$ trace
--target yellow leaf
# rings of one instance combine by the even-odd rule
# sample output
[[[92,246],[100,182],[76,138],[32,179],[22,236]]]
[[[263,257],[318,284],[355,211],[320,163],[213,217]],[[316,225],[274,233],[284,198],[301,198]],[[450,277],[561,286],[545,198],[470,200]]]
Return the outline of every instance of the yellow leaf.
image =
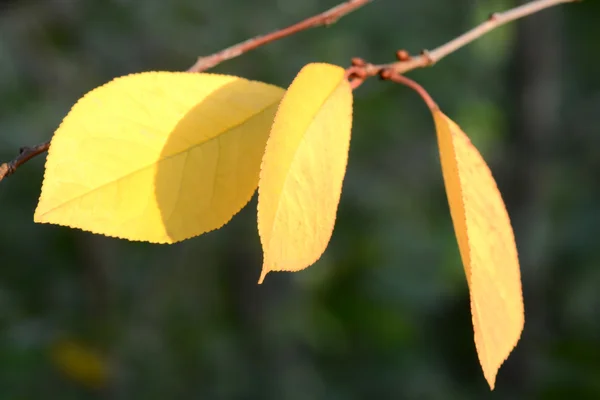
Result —
[[[52,350],[52,358],[57,368],[69,378],[86,386],[97,388],[105,386],[109,377],[109,369],[107,361],[99,354],[92,349],[72,341],[62,340],[53,345]]]
[[[342,67],[326,64],[309,64],[301,70],[284,95],[274,121],[263,158],[259,183],[258,212],[258,227],[264,254],[263,268],[259,282],[260,284],[269,271],[296,271],[306,268],[318,260],[327,246],[332,234],[347,163],[352,121],[352,92]]]
[[[445,185],[456,236],[470,291],[472,319],[477,353],[486,379],[493,390],[497,372],[519,340],[524,324],[524,312],[518,256],[509,216],[490,170],[478,151],[458,126],[434,106],[432,110],[435,122]]]
[[[50,146],[41,196],[34,217],[35,222],[58,224],[125,239],[163,243],[174,243],[218,228],[226,223],[249,201],[257,187],[261,161],[271,124],[284,91],[277,87],[232,76],[209,74],[163,72],[147,72],[118,78],[88,93],[76,103],[55,133]]]

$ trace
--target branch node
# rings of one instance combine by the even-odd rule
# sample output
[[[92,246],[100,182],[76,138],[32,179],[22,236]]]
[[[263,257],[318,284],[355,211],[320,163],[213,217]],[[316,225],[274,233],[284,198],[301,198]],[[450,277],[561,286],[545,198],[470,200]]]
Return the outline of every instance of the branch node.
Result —
[[[326,17],[323,21],[323,25],[326,27],[328,27],[332,25],[338,21],[339,17],[334,15]]]
[[[498,11],[493,13],[491,13],[488,18],[488,21],[493,22],[494,22],[498,19],[499,15]]]
[[[367,64],[365,60],[359,57],[355,57],[351,59],[351,65],[357,67],[363,67]]]
[[[393,74],[393,71],[390,69],[386,68],[379,71],[379,75],[380,79],[384,80],[388,80],[392,78]]]
[[[402,50],[398,50],[396,53],[396,57],[398,61],[409,61],[411,58],[410,54],[405,50],[403,48]]]
[[[421,55],[425,60],[425,66],[429,67],[434,65],[436,61],[434,59],[429,50],[424,49],[424,50],[421,51]]]

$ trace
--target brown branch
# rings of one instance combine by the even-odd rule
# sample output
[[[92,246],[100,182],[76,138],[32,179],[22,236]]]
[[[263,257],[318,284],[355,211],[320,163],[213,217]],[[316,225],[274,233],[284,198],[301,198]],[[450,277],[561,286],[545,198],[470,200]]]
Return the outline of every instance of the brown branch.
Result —
[[[194,65],[188,69],[188,72],[201,72],[211,68],[222,62],[233,58],[264,45],[308,29],[325,25],[330,25],[349,13],[374,0],[349,0],[334,7],[322,13],[285,28],[272,32],[268,34],[255,37],[227,48],[209,56],[200,57]]]
[[[0,182],[6,177],[14,173],[17,168],[34,157],[43,153],[48,150],[50,144],[50,140],[32,147],[24,147],[20,149],[20,154],[13,160],[9,162],[0,165]]]
[[[379,75],[384,79],[399,81],[398,76],[414,69],[431,66],[445,57],[494,29],[509,22],[535,13],[544,9],[564,3],[574,2],[579,0],[536,0],[504,12],[492,14],[488,20],[460,36],[431,51],[423,51],[421,55],[413,57],[403,50],[397,53],[398,61],[393,63],[378,65],[368,63],[358,58],[353,59],[351,67],[347,69],[347,76],[351,82],[352,88],[356,88],[361,85],[366,78]],[[194,65],[187,72],[202,72],[222,62],[236,57],[261,46],[310,28],[332,24],[341,17],[374,0],[349,0],[329,10],[283,29],[264,35],[253,38],[225,49],[210,56],[200,57]],[[50,141],[31,147],[22,148],[18,157],[11,161],[0,165],[0,181],[15,172],[18,167],[36,156],[48,150]],[[401,81],[405,84],[410,85],[405,79]]]
[[[206,57],[200,57],[194,65],[188,69],[188,72],[201,72],[213,67],[222,62],[236,57],[242,54],[264,45],[308,29],[320,26],[334,24],[338,19],[374,0],[348,0],[322,13],[280,30],[272,32],[268,34],[255,37]],[[0,165],[0,182],[6,177],[14,173],[18,167],[32,158],[48,150],[50,142],[49,141],[33,147],[28,147],[22,148],[18,157],[11,161]]]
[[[353,60],[353,66],[348,69],[349,76],[354,79],[353,87],[358,87],[366,78],[371,76],[380,75],[382,71],[389,70],[397,74],[404,74],[412,70],[431,66],[438,62],[445,57],[477,39],[494,29],[513,21],[530,15],[545,9],[565,3],[575,2],[580,0],[536,0],[508,10],[504,12],[494,13],[484,22],[452,40],[430,51],[425,50],[418,56],[411,57],[404,50],[397,53],[399,61],[387,64],[377,65],[367,63],[360,59]]]

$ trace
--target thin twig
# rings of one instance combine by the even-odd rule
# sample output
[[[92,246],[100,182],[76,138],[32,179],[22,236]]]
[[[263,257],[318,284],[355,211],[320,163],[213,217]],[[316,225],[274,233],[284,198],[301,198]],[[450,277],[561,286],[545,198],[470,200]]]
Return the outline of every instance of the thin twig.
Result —
[[[41,144],[31,147],[24,147],[20,149],[20,154],[13,160],[9,162],[0,165],[0,182],[6,177],[14,173],[17,168],[34,157],[43,153],[47,151],[50,144],[50,140]]]
[[[404,51],[397,52],[399,61],[393,63],[378,65],[368,63],[358,58],[353,59],[352,66],[347,69],[346,75],[350,80],[353,89],[361,85],[366,78],[379,75],[383,78],[398,81],[397,76],[418,68],[431,66],[443,58],[494,29],[507,23],[535,13],[544,9],[564,3],[574,2],[582,0],[536,0],[501,13],[494,13],[488,20],[460,36],[431,51],[423,51],[420,56],[411,57]],[[261,46],[310,28],[332,24],[339,18],[374,0],[349,0],[329,10],[288,27],[265,35],[256,37],[228,48],[209,56],[199,58],[195,64],[189,68],[187,72],[199,72],[204,71],[222,62],[236,57]],[[48,150],[50,142],[46,142],[36,146],[22,148],[18,157],[11,161],[0,165],[0,181],[15,172],[18,167],[32,158]],[[408,84],[404,79],[402,83]]]
[[[308,29],[321,26],[334,24],[338,19],[374,0],[348,0],[322,13],[280,30],[272,32],[268,34],[255,37],[206,57],[200,57],[194,65],[188,69],[188,72],[201,72],[213,67],[222,62],[236,57],[247,52],[264,45]],[[33,147],[28,147],[22,148],[18,157],[11,161],[0,165],[0,182],[6,177],[14,173],[18,167],[32,158],[48,150],[50,142],[49,141]]]
[[[411,57],[406,54],[399,58],[399,61],[393,63],[377,65],[367,63],[359,59],[353,60],[353,66],[349,68],[350,76],[356,80],[353,83],[353,87],[359,86],[366,78],[380,74],[383,70],[390,70],[397,74],[404,74],[412,70],[431,66],[438,62],[445,57],[477,39],[494,29],[513,21],[530,15],[545,9],[565,3],[575,2],[581,0],[535,0],[530,2],[506,11],[498,13],[494,13],[484,22],[472,29],[450,41],[430,51],[425,50],[418,56]]]
[[[330,25],[349,13],[365,5],[374,0],[349,0],[330,9],[322,13],[285,28],[272,32],[268,34],[255,37],[227,48],[209,56],[200,57],[194,65],[188,69],[188,72],[201,72],[211,68],[222,62],[233,58],[264,45],[308,29],[325,25]]]
[[[530,15],[538,12],[544,9],[566,3],[573,2],[579,0],[539,0],[527,3],[513,9],[500,13],[494,13],[483,23],[444,45],[437,48],[425,54],[424,57],[429,59],[430,63],[435,63],[439,61],[443,58],[487,33],[492,30],[513,21]],[[402,71],[396,71],[398,74]]]

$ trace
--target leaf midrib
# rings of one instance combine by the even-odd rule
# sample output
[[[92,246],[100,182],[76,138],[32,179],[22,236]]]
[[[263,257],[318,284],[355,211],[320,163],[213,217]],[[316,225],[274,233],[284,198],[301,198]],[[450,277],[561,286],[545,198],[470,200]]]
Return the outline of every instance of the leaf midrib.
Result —
[[[169,159],[179,156],[184,153],[189,152],[196,148],[212,141],[220,137],[241,126],[256,117],[260,115],[275,104],[278,102],[276,101],[270,104],[236,124],[230,126],[219,134],[199,143],[193,145],[184,150],[179,151],[158,160],[150,164],[140,167],[113,180],[100,185],[86,192],[61,203],[45,211],[42,215],[46,215],[54,211],[80,199],[85,196],[100,190],[110,185],[118,182]],[[280,101],[281,97],[277,100]]]
[[[306,133],[311,127],[315,122],[316,118],[322,110],[324,104],[328,102],[339,87],[340,83],[338,82],[333,88],[333,89],[324,99],[314,113],[311,118],[304,131]],[[282,196],[279,196],[279,199],[277,200],[276,209],[271,228],[270,236],[268,244],[268,247],[270,250],[272,241],[274,237],[273,233],[275,229],[277,218],[281,209]],[[293,165],[294,161],[299,150],[306,139],[307,135],[305,133],[294,151],[289,167]],[[287,184],[290,175],[289,172],[291,168],[288,168],[282,187],[282,193]]]

